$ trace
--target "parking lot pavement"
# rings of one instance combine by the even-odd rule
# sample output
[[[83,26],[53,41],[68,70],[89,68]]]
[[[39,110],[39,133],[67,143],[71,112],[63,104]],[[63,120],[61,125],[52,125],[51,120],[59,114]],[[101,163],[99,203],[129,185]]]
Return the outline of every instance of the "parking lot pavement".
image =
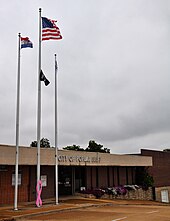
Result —
[[[30,218],[29,220],[46,220],[67,221],[65,220],[74,221],[93,221],[91,220],[100,221],[153,221],[170,221],[170,207],[168,206],[164,206],[156,205],[158,206],[148,205],[139,205],[141,204],[135,205],[129,204],[123,205],[119,204],[117,205],[111,204],[113,205],[105,206],[97,206],[82,208],[75,210],[66,211],[58,213],[46,214]]]
[[[102,221],[117,221],[121,220],[130,221],[153,221],[170,221],[170,204],[164,204],[151,201],[117,200],[105,200],[78,198],[72,198],[68,199],[61,199],[59,205],[55,205],[55,200],[46,200],[41,208],[34,207],[36,206],[30,203],[20,204],[18,211],[14,211],[12,207],[0,207],[0,220],[58,220],[63,221],[67,220],[74,221],[89,221],[93,220]]]
[[[14,212],[13,206],[1,206],[0,209],[0,221],[8,220],[8,221],[12,220],[16,220],[24,218],[27,221],[28,217],[32,217],[36,215],[65,211],[68,211],[77,209],[87,207],[102,205],[106,205],[110,204],[110,202],[99,200],[93,200],[82,198],[76,198],[72,197],[70,198],[63,198],[60,200],[58,205],[55,205],[55,199],[44,200],[43,202],[43,206],[39,208],[35,207],[35,202],[27,203],[20,203],[18,206],[18,210]]]

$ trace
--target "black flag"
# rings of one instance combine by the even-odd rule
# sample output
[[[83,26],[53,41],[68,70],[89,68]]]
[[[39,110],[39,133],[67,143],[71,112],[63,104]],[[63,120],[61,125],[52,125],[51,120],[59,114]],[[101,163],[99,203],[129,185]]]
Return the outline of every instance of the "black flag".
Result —
[[[40,72],[40,81],[44,81],[45,86],[48,86],[50,83],[51,82],[47,79],[43,73],[42,69]]]

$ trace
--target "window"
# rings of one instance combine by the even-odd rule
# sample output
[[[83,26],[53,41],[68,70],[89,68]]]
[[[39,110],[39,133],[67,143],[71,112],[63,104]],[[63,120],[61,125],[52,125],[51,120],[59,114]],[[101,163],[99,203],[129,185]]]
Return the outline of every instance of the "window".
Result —
[[[0,165],[0,171],[8,171],[7,165]]]

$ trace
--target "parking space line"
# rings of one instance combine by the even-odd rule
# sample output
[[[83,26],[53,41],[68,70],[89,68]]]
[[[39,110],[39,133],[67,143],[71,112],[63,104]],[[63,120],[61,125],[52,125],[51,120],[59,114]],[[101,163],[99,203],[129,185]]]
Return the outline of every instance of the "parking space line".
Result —
[[[112,220],[113,221],[117,221],[122,220],[127,218],[128,217],[124,217],[120,218]]]
[[[150,214],[155,213],[160,211],[157,211],[159,210],[155,211],[145,212],[148,214]]]

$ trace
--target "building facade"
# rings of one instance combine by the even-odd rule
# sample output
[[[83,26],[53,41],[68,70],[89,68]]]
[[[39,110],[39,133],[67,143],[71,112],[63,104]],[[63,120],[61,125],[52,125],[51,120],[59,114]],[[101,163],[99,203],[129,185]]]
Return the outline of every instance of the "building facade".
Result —
[[[153,176],[154,181],[155,193],[155,199],[158,201],[169,203],[170,201],[170,152],[166,151],[151,150],[141,149],[141,155],[144,156],[151,156],[153,161],[153,166],[151,167],[149,167],[149,173],[152,177]]]
[[[79,151],[58,150],[58,181],[59,195],[70,195],[80,190],[81,186],[87,189],[116,186],[128,184],[136,184],[136,174],[137,168],[152,166],[152,157],[148,156],[134,155],[119,155],[106,153],[102,153]],[[37,151],[37,148],[29,147],[19,147],[19,154],[18,197],[18,202],[24,201],[26,202],[35,200],[36,192]],[[1,145],[0,146],[0,204],[10,204],[14,202],[15,168],[15,155],[16,151],[15,146]],[[41,160],[41,179],[43,184],[42,199],[55,197],[55,148],[41,148],[41,152],[40,156]]]

